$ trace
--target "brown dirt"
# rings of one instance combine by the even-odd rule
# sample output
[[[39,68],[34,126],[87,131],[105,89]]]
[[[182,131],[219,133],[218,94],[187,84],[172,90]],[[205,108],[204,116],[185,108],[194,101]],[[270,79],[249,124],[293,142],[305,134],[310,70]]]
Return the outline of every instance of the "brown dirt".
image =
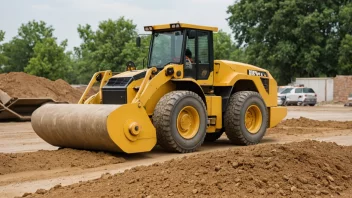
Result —
[[[303,128],[291,127],[275,127],[267,130],[267,135],[276,134],[294,135],[297,136],[303,134],[313,134],[322,133],[325,131],[329,131],[329,129],[321,128],[307,128],[301,127]]]
[[[175,159],[162,163],[157,163],[150,166],[141,166],[113,175],[105,174],[99,179],[79,183],[63,187],[59,185],[49,190],[39,189],[33,194],[24,194],[29,197],[165,197],[169,196],[178,197],[226,197],[235,195],[239,197],[327,197],[331,195],[344,195],[349,192],[352,185],[352,147],[345,147],[332,143],[321,142],[306,140],[308,141],[285,144],[262,145],[234,148],[221,152],[213,152]]]
[[[352,127],[352,121],[322,121],[310,119],[303,117],[298,118],[300,119],[296,119],[294,118],[285,120],[276,127],[280,127],[278,128],[287,127],[304,127],[315,128],[313,127],[326,128],[345,129],[351,129]]]
[[[60,102],[77,103],[81,96],[82,92],[72,87],[68,83],[61,79],[54,81],[41,77],[39,77],[22,72],[11,72],[9,73],[0,74],[0,89],[2,90],[12,97],[23,98],[29,98],[48,97]]]
[[[280,124],[273,128],[268,129],[267,132],[268,135],[277,134],[281,134],[298,136],[304,134],[321,134],[325,132],[331,132],[331,130],[341,130],[352,129],[352,121],[322,121],[314,120],[303,117],[297,119],[294,118],[285,120],[280,123]]]
[[[125,161],[123,158],[115,156],[111,154],[103,152],[94,152],[82,150],[77,150],[64,148],[64,149],[49,151],[41,150],[36,152],[20,153],[0,153],[0,175],[19,172],[41,170],[50,170],[60,168],[76,167],[85,168],[91,168],[105,165],[110,164],[115,164],[120,163]]]

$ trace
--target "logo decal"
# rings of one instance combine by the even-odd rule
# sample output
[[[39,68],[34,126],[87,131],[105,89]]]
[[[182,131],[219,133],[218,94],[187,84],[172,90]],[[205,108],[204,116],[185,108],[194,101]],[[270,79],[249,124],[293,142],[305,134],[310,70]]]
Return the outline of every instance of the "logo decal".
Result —
[[[253,76],[268,77],[267,73],[266,72],[251,70],[247,70],[247,74]]]

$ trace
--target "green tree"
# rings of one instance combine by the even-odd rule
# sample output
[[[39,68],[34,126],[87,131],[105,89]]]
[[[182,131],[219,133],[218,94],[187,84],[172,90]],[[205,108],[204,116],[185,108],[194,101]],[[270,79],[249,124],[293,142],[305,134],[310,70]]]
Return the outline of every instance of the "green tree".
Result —
[[[4,40],[5,36],[5,32],[1,30],[0,31],[0,42],[2,42]]]
[[[345,34],[342,30],[344,25],[339,16],[341,9],[345,9],[345,1],[339,1],[323,0],[319,1],[307,0],[284,0],[280,1],[276,0],[259,1],[251,0],[240,0],[229,6],[227,12],[232,15],[228,18],[228,22],[233,31],[235,38],[241,46],[246,46],[246,53],[249,63],[271,70],[280,83],[289,83],[293,77],[310,77],[323,75],[330,76],[335,76],[338,72],[338,52],[341,41]],[[351,17],[350,12],[346,11],[345,17]],[[345,29],[350,29],[348,25]]]
[[[80,51],[81,55],[85,55],[90,56],[84,58],[91,60],[89,64],[92,64],[95,71],[102,70],[123,71],[128,60],[126,56],[123,51],[128,45],[137,36],[136,27],[132,22],[132,20],[125,19],[124,17],[120,17],[118,20],[111,20],[111,19],[101,22],[98,27],[98,30],[94,32],[88,24],[84,26],[79,25],[78,30],[79,35],[83,42],[80,47]],[[81,53],[84,51],[86,53]]]
[[[231,35],[227,33],[220,29],[216,34],[215,32],[213,37],[214,53],[214,59],[218,59],[229,60],[240,62],[247,62],[246,56],[245,49],[238,46],[232,41],[231,36]]]
[[[341,7],[341,11],[339,13],[339,32],[341,37],[344,38],[344,35],[348,34],[352,35],[352,2],[351,2],[347,4],[346,5]]]
[[[246,63],[248,62],[247,58],[246,51],[245,49],[234,46],[233,45],[229,60],[232,60],[233,61]]]
[[[38,76],[44,77],[49,79],[54,80],[61,78],[64,80],[69,81],[69,75],[72,71],[70,60],[69,56],[65,53],[65,49],[67,45],[67,40],[64,40],[59,46],[54,38],[47,38],[41,41],[43,42],[39,42],[35,45],[34,49],[33,57],[31,58],[27,67],[25,67],[25,72]]]
[[[225,32],[221,30],[219,30],[216,34],[215,32],[213,37],[214,53],[214,59],[222,59],[229,60],[230,58],[231,53],[233,50],[233,42],[232,42],[230,34],[228,34]]]
[[[5,65],[7,61],[7,57],[3,54],[3,46],[0,44],[0,74],[3,70],[4,63]],[[0,43],[3,41],[5,37],[5,32],[1,30],[0,31]]]
[[[339,15],[340,23],[340,35],[343,39],[339,47],[339,60],[338,58],[339,63],[339,67],[340,71],[339,74],[352,74],[352,21],[352,2],[341,8]]]
[[[89,81],[97,70],[94,64],[92,64],[93,60],[93,58],[90,53],[88,49],[84,48],[74,47],[74,52],[71,59],[73,64],[74,71],[72,72],[78,74],[73,82],[74,83],[82,84],[90,82]]]
[[[145,35],[141,36],[141,46],[139,47],[136,46],[135,38],[127,43],[125,48],[122,50],[122,54],[126,59],[127,60],[133,61],[137,67],[137,69],[142,69],[143,67],[143,59],[144,61],[144,66],[145,68],[147,63],[148,57],[149,48],[151,37],[150,35]]]
[[[7,72],[10,71],[24,71],[24,69],[28,64],[33,55],[34,51],[33,49],[38,42],[42,42],[44,39],[53,37],[53,32],[54,30],[52,26],[48,26],[44,21],[38,21],[32,20],[26,24],[22,24],[18,30],[18,35],[14,37],[11,41],[3,45],[3,54],[7,57],[7,61],[3,70]]]
[[[340,46],[339,53],[339,67],[341,70],[340,74],[352,74],[352,35],[347,34],[343,40]]]

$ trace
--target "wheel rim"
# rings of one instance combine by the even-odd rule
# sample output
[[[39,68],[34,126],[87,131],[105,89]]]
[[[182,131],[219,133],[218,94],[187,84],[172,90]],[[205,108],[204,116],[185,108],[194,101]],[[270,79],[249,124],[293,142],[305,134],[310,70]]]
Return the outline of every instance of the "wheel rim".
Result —
[[[190,106],[186,106],[180,111],[177,117],[177,128],[179,133],[182,137],[186,139],[190,139],[194,137],[196,135],[200,125],[200,119],[199,115],[197,111],[194,107]]]
[[[245,114],[245,124],[247,129],[250,133],[254,134],[258,132],[262,124],[262,114],[258,106],[254,105],[252,105],[248,107]]]

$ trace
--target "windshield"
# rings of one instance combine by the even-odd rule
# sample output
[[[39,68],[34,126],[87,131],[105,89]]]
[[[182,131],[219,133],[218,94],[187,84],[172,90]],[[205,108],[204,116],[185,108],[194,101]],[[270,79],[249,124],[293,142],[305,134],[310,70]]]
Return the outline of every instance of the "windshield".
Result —
[[[282,94],[286,94],[290,92],[293,88],[289,88],[285,89],[285,90],[280,93]]]
[[[183,32],[181,31],[172,31],[170,32],[159,32],[161,33],[156,32],[153,36],[153,42],[152,46],[150,59],[149,64],[150,68],[154,66],[158,68],[161,68],[170,63],[180,63],[182,50],[183,38]]]
[[[303,93],[315,93],[313,89],[309,88],[303,88]]]
[[[280,93],[287,88],[278,88],[278,92]]]

